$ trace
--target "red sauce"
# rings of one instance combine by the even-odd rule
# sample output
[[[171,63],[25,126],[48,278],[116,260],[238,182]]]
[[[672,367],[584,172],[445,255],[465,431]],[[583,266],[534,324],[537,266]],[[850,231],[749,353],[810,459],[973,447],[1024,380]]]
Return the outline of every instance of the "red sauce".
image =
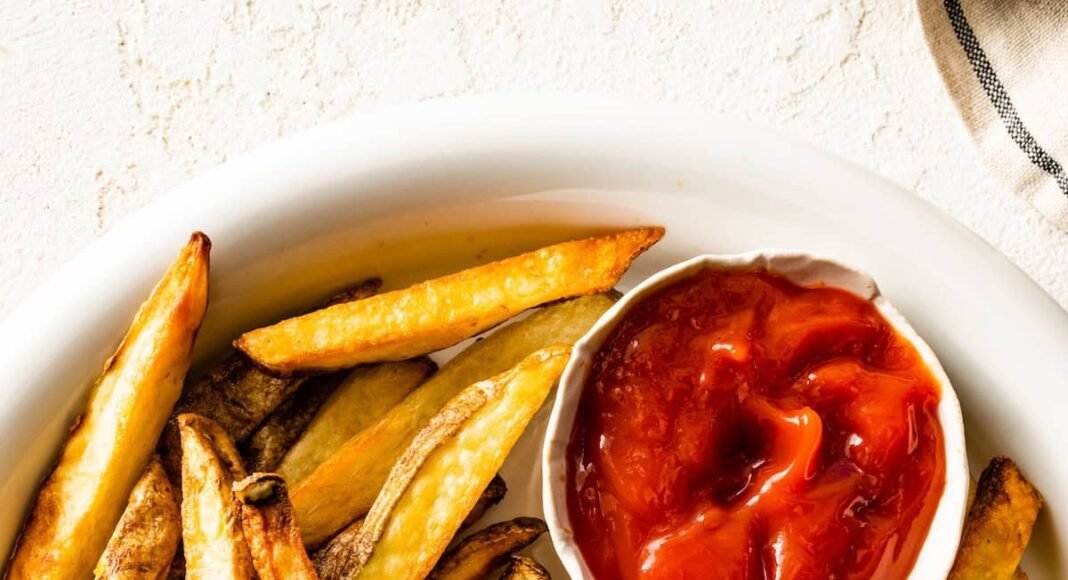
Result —
[[[663,289],[635,306],[620,322],[596,356],[582,398],[569,447],[568,508],[578,546],[595,577],[602,579],[769,578],[901,578],[911,570],[930,525],[945,479],[942,431],[936,415],[941,389],[913,347],[893,330],[872,304],[845,291],[828,288],[805,289],[767,272],[729,273],[707,271]]]

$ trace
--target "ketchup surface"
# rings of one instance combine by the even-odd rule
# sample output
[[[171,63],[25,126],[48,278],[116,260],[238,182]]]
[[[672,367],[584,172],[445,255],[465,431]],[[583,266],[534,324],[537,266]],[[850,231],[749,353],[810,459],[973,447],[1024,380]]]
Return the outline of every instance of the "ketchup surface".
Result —
[[[903,578],[911,571],[931,523],[945,479],[942,431],[936,414],[941,390],[912,345],[898,335],[869,302],[836,288],[802,288],[770,272],[704,272],[652,294],[629,311],[597,354],[581,400],[568,451],[568,508],[576,541],[596,579]]]

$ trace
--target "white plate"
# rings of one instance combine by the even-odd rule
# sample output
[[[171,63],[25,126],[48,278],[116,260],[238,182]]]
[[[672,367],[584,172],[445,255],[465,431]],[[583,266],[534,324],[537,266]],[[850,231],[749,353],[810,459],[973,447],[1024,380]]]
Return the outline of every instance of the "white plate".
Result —
[[[437,102],[364,114],[263,149],[185,185],[124,222],[59,273],[0,327],[0,495],[0,547],[9,548],[39,479],[45,474],[90,382],[114,348],[139,303],[193,228],[204,230],[213,238],[212,302],[198,348],[198,366],[216,356],[237,332],[293,311],[362,276],[378,272],[392,287],[552,241],[607,228],[649,223],[666,225],[669,235],[637,263],[622,283],[625,288],[665,266],[700,253],[732,253],[760,247],[794,248],[836,257],[866,269],[939,355],[962,401],[973,466],[997,452],[1013,456],[1048,500],[1024,567],[1036,578],[1068,577],[1068,465],[1061,452],[1068,447],[1068,315],[1022,273],[965,229],[909,193],[852,166],[769,132],[685,109],[601,98],[499,96]],[[504,474],[512,489],[504,503],[487,517],[540,513],[537,466],[543,414],[507,462]],[[543,539],[535,554],[548,560],[552,550]]]

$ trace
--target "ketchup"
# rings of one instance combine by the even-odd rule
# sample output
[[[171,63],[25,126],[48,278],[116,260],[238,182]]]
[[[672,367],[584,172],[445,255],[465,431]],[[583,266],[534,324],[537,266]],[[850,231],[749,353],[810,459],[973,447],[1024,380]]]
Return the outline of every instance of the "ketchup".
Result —
[[[580,404],[568,451],[568,509],[576,541],[594,577],[601,579],[683,579],[904,578],[912,568],[931,523],[946,479],[942,435],[937,413],[941,389],[911,344],[896,333],[871,303],[838,288],[802,288],[770,272],[703,272],[670,286],[636,304],[619,323],[595,357]]]

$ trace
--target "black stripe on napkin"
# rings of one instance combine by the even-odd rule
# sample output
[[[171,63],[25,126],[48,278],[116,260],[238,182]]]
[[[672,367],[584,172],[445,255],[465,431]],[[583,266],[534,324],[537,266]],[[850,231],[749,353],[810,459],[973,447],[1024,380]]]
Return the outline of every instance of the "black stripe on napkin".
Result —
[[[963,12],[959,0],[944,0],[944,5],[958,41],[964,50],[979,82],[996,110],[1010,136],[1027,156],[1033,164],[1053,176],[1062,192],[1068,195],[1068,177],[1063,166],[1041,147],[1024,125],[1004,86],[998,77],[981,47]]]

